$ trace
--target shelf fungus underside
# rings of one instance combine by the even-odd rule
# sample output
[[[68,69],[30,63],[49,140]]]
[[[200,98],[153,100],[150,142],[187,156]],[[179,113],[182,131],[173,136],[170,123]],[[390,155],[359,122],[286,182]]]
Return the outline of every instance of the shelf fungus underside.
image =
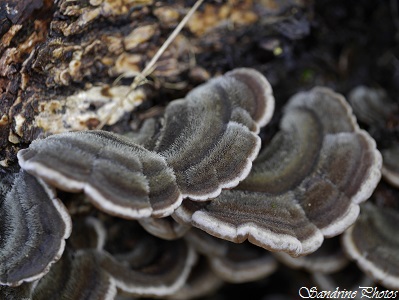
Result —
[[[284,251],[294,256],[305,255],[313,252],[320,247],[325,237],[330,237],[340,234],[356,220],[359,212],[359,203],[369,198],[380,179],[381,157],[372,138],[364,131],[359,128],[349,106],[343,97],[326,88],[316,88],[309,92],[296,94],[285,107],[285,113],[280,124],[280,130],[273,139],[262,151],[255,161],[251,172],[247,178],[234,189],[223,191],[220,196],[205,204],[185,200],[175,213],[174,218],[180,222],[191,224],[217,237],[240,243],[247,239],[251,242],[272,251]]]
[[[259,128],[269,122],[274,109],[274,100],[269,83],[259,72],[251,69],[237,69],[198,87],[189,93],[186,98],[173,101],[167,106],[161,130],[144,147],[129,139],[113,133],[101,131],[74,132],[54,135],[42,140],[36,140],[27,148],[18,153],[19,163],[23,169],[62,190],[73,192],[83,191],[96,207],[110,214],[132,219],[169,216],[180,205],[183,198],[187,197],[201,201],[217,196],[223,188],[232,188],[247,176],[260,148]]]

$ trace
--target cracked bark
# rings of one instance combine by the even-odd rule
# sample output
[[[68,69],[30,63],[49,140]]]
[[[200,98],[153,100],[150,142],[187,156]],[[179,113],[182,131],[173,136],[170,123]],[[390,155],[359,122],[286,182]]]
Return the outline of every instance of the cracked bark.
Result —
[[[286,1],[282,4],[277,1],[236,1],[208,2],[203,5],[159,60],[150,80],[153,85],[141,87],[127,97],[126,93],[133,77],[144,67],[192,5],[192,1],[114,0],[61,1],[41,0],[7,0],[0,3],[0,162],[3,167],[16,160],[16,152],[40,136],[66,131],[93,129],[105,118],[109,118],[107,125],[113,125],[143,102],[165,95],[162,101],[169,101],[182,96],[192,87],[206,80],[212,75],[219,74],[234,66],[227,60],[211,54],[228,47],[239,53],[247,48],[261,31],[263,36],[269,32],[274,19],[278,22],[288,9],[294,7],[304,8],[305,4],[298,0]],[[264,22],[264,15],[271,17],[268,22]],[[124,78],[115,84],[117,77]],[[118,109],[113,108],[118,102]]]

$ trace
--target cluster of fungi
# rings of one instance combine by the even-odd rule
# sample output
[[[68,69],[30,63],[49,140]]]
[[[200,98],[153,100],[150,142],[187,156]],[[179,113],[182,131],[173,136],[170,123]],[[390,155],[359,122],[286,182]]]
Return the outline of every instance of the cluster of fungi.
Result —
[[[258,132],[271,120],[275,104],[271,86],[263,75],[254,69],[240,68],[210,80],[191,91],[185,98],[170,102],[161,118],[148,118],[138,132],[128,136],[100,130],[62,133],[36,140],[17,154],[20,167],[2,176],[1,187],[0,291],[8,297],[42,299],[113,299],[119,295],[176,299],[187,299],[202,296],[222,286],[223,282],[239,283],[253,281],[272,274],[280,262],[296,268],[300,267],[327,273],[341,269],[347,260],[320,252],[324,239],[343,234],[342,245],[346,252],[367,274],[387,288],[398,289],[398,241],[394,233],[399,217],[398,212],[363,202],[370,198],[381,178],[381,170],[395,182],[395,169],[383,166],[382,157],[370,135],[359,127],[350,105],[343,97],[329,89],[320,87],[294,95],[284,107],[280,129],[268,143],[262,146]],[[96,209],[89,214],[71,217],[62,200],[66,194],[70,200],[91,203]]]

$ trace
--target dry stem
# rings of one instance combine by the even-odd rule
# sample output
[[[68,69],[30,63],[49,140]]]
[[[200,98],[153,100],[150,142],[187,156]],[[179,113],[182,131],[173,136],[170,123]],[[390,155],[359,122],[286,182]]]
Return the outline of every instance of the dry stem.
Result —
[[[156,66],[155,65],[158,60],[164,52],[170,45],[174,40],[188,21],[204,0],[197,0],[196,2],[177,26],[168,38],[159,49],[150,61],[143,70],[143,71],[138,74],[137,75],[130,86],[130,90],[124,97],[128,97],[132,92],[146,80],[146,77],[150,75],[154,70]],[[102,129],[104,125],[108,122],[112,113],[116,110],[120,103],[117,103],[108,115],[108,116],[104,118],[100,124],[98,125],[96,129]]]

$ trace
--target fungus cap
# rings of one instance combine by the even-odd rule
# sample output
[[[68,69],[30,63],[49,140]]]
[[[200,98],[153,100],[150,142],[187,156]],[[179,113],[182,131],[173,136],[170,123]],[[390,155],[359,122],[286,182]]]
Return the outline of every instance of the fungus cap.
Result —
[[[399,288],[399,238],[397,232],[397,225],[399,222],[399,212],[389,208],[378,207],[370,203],[365,203],[361,208],[361,213],[356,223],[345,232],[342,239],[344,249],[351,258],[355,260],[360,269],[372,278],[388,288],[398,290]]]
[[[315,88],[309,92],[303,92],[293,96],[285,108],[279,131],[270,143],[266,145],[254,163],[251,173],[236,189],[223,191],[219,196],[208,203],[201,205],[186,200],[175,212],[174,217],[181,222],[189,223],[217,237],[240,243],[247,239],[252,243],[272,251],[283,251],[295,256],[310,254],[320,247],[325,237],[330,237],[340,234],[356,220],[359,212],[359,204],[369,198],[380,179],[381,157],[372,138],[364,131],[359,128],[349,106],[343,97],[325,88]]]
[[[186,98],[173,101],[167,106],[162,129],[155,135],[156,122],[147,122],[145,129],[132,140],[114,133],[103,131],[72,132],[54,135],[42,140],[34,140],[27,149],[18,151],[19,163],[23,169],[60,189],[71,192],[84,192],[96,207],[110,214],[130,219],[168,216],[180,205],[183,198],[188,197],[202,201],[219,195],[222,189],[234,187],[247,176],[260,148],[259,128],[269,121],[274,109],[274,99],[271,93],[271,87],[261,73],[251,69],[237,69],[202,85],[191,91]]]
[[[0,188],[0,281],[2,285],[16,286],[24,282],[34,281],[44,276],[49,270],[51,265],[59,259],[64,251],[65,243],[71,232],[71,219],[66,209],[60,200],[56,198],[54,190],[36,178],[21,170],[19,173],[7,174],[1,179]]]

